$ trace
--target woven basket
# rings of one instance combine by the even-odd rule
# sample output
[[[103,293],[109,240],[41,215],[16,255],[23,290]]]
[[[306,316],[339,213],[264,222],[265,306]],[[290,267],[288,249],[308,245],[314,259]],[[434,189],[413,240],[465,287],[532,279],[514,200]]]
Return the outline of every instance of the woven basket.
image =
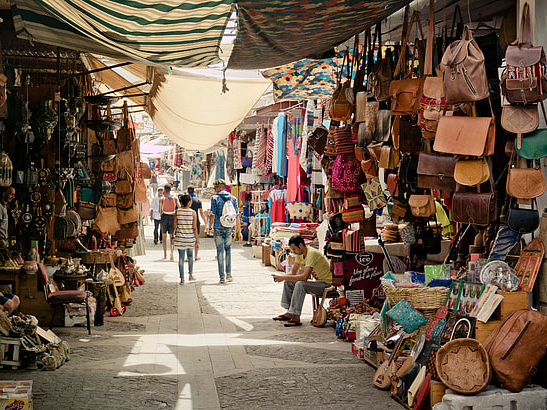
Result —
[[[87,265],[100,264],[104,264],[109,263],[109,253],[107,252],[90,252],[88,253],[79,253],[78,256],[82,259],[82,263]]]
[[[484,390],[489,384],[491,379],[492,373],[488,355],[483,346],[475,339],[465,338],[452,340],[444,345],[437,351],[436,360],[436,367],[439,377],[445,386],[459,393],[466,394],[475,394]]]
[[[419,310],[423,309],[432,310],[430,309],[436,310],[445,304],[446,299],[449,292],[449,288],[443,287],[410,288],[392,288],[384,286],[384,291],[389,302],[390,306],[395,306],[400,300],[404,299],[408,301],[414,308]]]

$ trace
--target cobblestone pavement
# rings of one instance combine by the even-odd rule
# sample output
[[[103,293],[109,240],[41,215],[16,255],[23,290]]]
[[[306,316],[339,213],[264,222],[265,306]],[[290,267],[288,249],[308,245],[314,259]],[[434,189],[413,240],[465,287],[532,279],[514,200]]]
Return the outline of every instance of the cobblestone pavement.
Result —
[[[232,251],[232,272],[235,282],[219,285],[213,239],[201,239],[200,261],[195,262],[194,271],[197,281],[178,286],[178,270],[176,262],[164,261],[162,247],[147,240],[147,256],[137,257],[137,263],[145,269],[146,284],[133,291],[134,301],[122,317],[105,316],[105,325],[93,328],[90,338],[84,327],[54,328],[55,333],[70,343],[72,350],[71,360],[54,372],[0,369],[0,379],[5,380],[33,379],[35,409],[151,409],[166,408],[189,409],[309,409],[395,409],[400,407],[386,392],[377,390],[371,382],[375,370],[352,355],[350,344],[336,339],[333,327],[315,328],[309,324],[311,317],[311,300],[306,298],[301,327],[288,329],[270,318],[284,311],[279,306],[282,285],[272,282],[273,268],[263,266],[253,255],[252,249],[235,242]],[[152,230],[148,225],[145,229],[150,239]]]

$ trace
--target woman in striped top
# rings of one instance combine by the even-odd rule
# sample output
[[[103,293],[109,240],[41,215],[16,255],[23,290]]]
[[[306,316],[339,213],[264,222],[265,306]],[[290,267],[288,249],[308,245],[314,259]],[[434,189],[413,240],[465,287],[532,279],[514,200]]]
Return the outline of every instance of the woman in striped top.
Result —
[[[175,215],[172,235],[174,242],[174,247],[178,249],[179,257],[179,263],[178,261],[180,280],[180,285],[184,284],[184,266],[185,256],[188,255],[188,264],[189,276],[188,280],[193,281],[193,277],[194,247],[199,250],[199,237],[197,229],[197,216],[195,211],[191,209],[192,199],[190,195],[185,194],[179,196],[179,201],[182,207],[178,209]]]

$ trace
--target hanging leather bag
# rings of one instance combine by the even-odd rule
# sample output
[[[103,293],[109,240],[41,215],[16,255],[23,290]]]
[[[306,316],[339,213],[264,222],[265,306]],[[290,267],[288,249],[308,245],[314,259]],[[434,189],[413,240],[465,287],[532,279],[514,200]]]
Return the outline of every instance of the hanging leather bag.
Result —
[[[404,153],[419,152],[422,147],[422,135],[420,127],[417,121],[417,115],[408,115],[406,116],[401,116],[399,120],[399,127],[398,138],[394,132],[393,141],[394,146]]]
[[[491,170],[489,179],[490,185],[490,192],[485,193],[475,192],[455,192],[452,198],[452,213],[453,221],[460,223],[483,226],[487,226],[496,221],[497,216],[496,201],[495,186]]]
[[[535,131],[539,125],[539,112],[536,104],[531,104],[527,105],[506,105],[502,107],[501,124],[502,128],[511,133],[520,134],[526,134]]]
[[[436,136],[434,142],[433,149],[440,153],[469,156],[476,156],[476,157],[493,155],[495,146],[495,124],[493,111],[491,117],[441,116],[438,124]]]
[[[133,180],[131,179],[129,180],[118,180],[115,185],[115,191],[117,194],[119,193],[123,194],[133,192]]]
[[[411,195],[408,201],[412,214],[416,217],[423,217],[428,218],[433,215],[436,211],[435,201],[431,195]]]
[[[490,176],[490,170],[486,158],[482,157],[478,159],[465,159],[461,158],[456,162],[454,172],[454,178],[456,182],[461,185],[470,186],[480,185],[488,180]]]
[[[126,224],[127,224],[138,221],[139,217],[138,209],[134,206],[128,209],[119,209],[118,207],[118,221],[121,225]]]
[[[140,176],[144,179],[151,179],[151,171],[150,166],[146,163],[142,161],[140,161],[137,165],[137,171]]]
[[[535,198],[532,201],[532,207],[529,209],[521,208],[516,204],[516,200],[512,200],[506,219],[506,224],[511,230],[520,234],[526,234],[533,233],[539,227],[540,217]]]
[[[92,220],[95,218],[96,214],[96,204],[92,202],[83,201],[79,201],[77,204],[77,212],[80,216],[81,219],[86,220]]]
[[[441,77],[426,77],[424,81],[423,95],[420,100],[419,123],[423,139],[433,140],[435,137],[439,120],[445,111],[447,115],[451,116],[454,107],[452,104],[448,104],[445,99],[443,82]]]
[[[454,179],[454,172],[456,160],[453,155],[446,155],[421,152],[419,155],[417,171],[418,175],[417,186],[423,188],[430,188],[434,189],[454,191],[456,187],[456,183]]]
[[[120,227],[120,229],[113,234],[113,237],[117,239],[133,239],[137,237],[139,233],[137,223],[128,223],[130,224],[125,224]]]
[[[113,235],[116,231],[120,229],[120,225],[117,218],[117,212],[118,212],[116,207],[104,207],[100,205],[97,208],[97,212],[96,216],[94,220],[93,229],[100,233]]]
[[[488,353],[495,380],[500,383],[502,387],[514,392],[520,392],[531,377],[537,371],[537,367],[547,352],[547,315],[531,310],[517,310],[510,314],[486,339],[483,344]]]
[[[309,134],[308,139],[308,146],[313,150],[319,155],[323,155],[325,148],[327,140],[328,130],[322,126],[318,126]]]
[[[390,48],[387,49],[383,58],[382,56],[381,23],[377,23],[376,26],[375,38],[373,45],[376,43],[376,39],[378,40],[379,50],[378,60],[372,66],[370,70],[367,83],[370,91],[378,101],[387,101],[390,97],[389,89],[393,76],[393,56]],[[371,47],[367,60],[371,63],[373,60],[373,51],[374,47]]]
[[[515,149],[518,155],[523,158],[528,159],[533,159],[537,160],[547,156],[547,128],[542,129],[538,129],[530,134],[525,135],[522,139],[520,148],[518,145],[518,139],[515,139]]]
[[[465,26],[462,35],[462,39],[451,43],[444,54],[441,63],[441,69],[446,101],[450,103],[468,102],[472,102],[484,99],[489,97],[488,81],[484,61],[484,55],[475,41],[469,27]]]
[[[377,115],[376,125],[373,136],[373,141],[384,142],[388,141],[391,134],[391,111],[387,109],[378,110]]]
[[[350,64],[348,51],[345,51],[343,59],[341,68],[340,66],[337,82],[337,86],[330,100],[329,112],[331,119],[338,121],[348,121],[353,112],[353,105],[347,98],[347,91],[350,87],[350,75],[349,68]],[[343,81],[343,75],[344,67],[348,68],[346,69],[346,81]]]
[[[518,39],[507,47],[505,58],[506,60],[506,69],[502,75],[501,84],[502,93],[510,103],[519,104],[529,104],[543,101],[547,96],[547,78],[546,67],[547,61],[543,47],[533,47],[531,43],[531,37],[530,8],[528,3],[524,3]]]
[[[129,209],[133,207],[135,202],[134,201],[134,195],[131,191],[130,193],[122,193],[116,194],[116,207],[120,209]]]
[[[545,182],[543,173],[540,167],[524,168],[518,168],[511,166],[508,171],[506,183],[506,193],[512,197],[519,199],[529,199],[541,196],[545,191]],[[514,161],[512,161],[514,166]]]

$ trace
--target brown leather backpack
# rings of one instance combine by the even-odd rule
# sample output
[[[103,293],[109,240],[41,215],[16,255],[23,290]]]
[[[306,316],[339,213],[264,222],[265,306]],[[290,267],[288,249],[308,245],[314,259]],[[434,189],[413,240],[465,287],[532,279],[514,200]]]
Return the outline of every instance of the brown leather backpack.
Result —
[[[547,315],[533,310],[517,310],[507,317],[487,338],[484,342],[484,346],[489,355],[495,379],[505,388],[514,392],[520,392],[530,378],[536,371],[536,366],[541,362],[547,351]]]

